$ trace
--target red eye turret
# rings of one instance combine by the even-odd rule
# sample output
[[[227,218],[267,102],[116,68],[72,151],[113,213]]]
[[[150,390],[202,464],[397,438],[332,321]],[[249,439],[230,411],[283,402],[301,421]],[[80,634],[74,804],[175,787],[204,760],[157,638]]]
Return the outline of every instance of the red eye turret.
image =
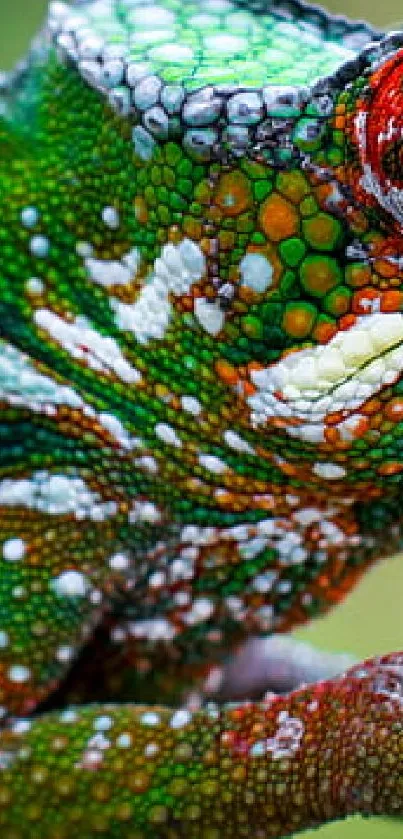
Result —
[[[398,223],[403,226],[403,50],[399,50],[392,58],[386,61],[381,68],[375,71],[370,80],[367,95],[359,100],[355,121],[355,137],[361,160],[362,170],[361,189],[368,195],[373,196],[387,212],[391,213]]]

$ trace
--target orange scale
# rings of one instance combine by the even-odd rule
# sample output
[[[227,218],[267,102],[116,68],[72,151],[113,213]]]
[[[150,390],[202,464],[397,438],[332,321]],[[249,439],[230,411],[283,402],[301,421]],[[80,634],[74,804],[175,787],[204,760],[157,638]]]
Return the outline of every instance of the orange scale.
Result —
[[[264,201],[260,209],[259,216],[260,225],[263,231],[270,241],[276,243],[293,236],[298,232],[299,226],[299,219],[298,214],[292,204],[278,193],[274,192]]]
[[[245,720],[248,716],[251,706],[250,704],[245,703],[234,708],[228,711],[228,718],[238,722]],[[229,734],[233,733],[234,735],[232,742],[238,738],[235,732],[228,732]]]
[[[378,429],[381,427],[383,419],[383,414],[379,413],[378,413],[374,415],[373,416],[371,420],[371,429]]]
[[[328,575],[326,574],[321,574],[316,580],[316,586],[320,589],[328,589],[330,586],[330,582],[331,582]]]
[[[238,299],[239,301],[248,305],[253,304],[258,298],[258,294],[249,287],[245,285],[240,285],[237,289]],[[243,307],[240,311],[244,311]]]
[[[396,397],[388,402],[385,407],[385,415],[387,419],[393,422],[401,422],[403,419],[403,399]]]
[[[318,185],[314,190],[315,196],[318,202],[318,203],[325,204],[328,200],[328,199],[332,197],[334,188],[333,184],[326,183]]]
[[[332,340],[336,335],[338,330],[336,325],[329,322],[318,322],[315,326],[312,332],[312,337],[314,341],[321,344],[325,344]]]
[[[403,462],[388,462],[380,465],[378,469],[378,473],[383,476],[392,476],[399,473],[403,471]]]
[[[340,167],[335,167],[335,178],[338,182],[342,184],[346,184],[350,182],[350,177],[349,173],[344,170],[344,168]]]
[[[238,170],[222,174],[216,188],[215,196],[215,201],[224,216],[234,217],[239,215],[253,206],[253,197],[250,182],[243,173]]]
[[[194,311],[194,301],[193,297],[187,296],[183,299],[183,307],[184,311],[191,313]]]
[[[369,400],[365,403],[363,405],[360,409],[361,414],[372,416],[383,410],[382,402],[378,399],[373,399]]]
[[[357,265],[355,266],[349,266],[348,270],[346,273],[346,279],[349,285],[353,287],[361,287],[367,285],[371,283],[372,275],[370,267],[365,265]]]
[[[275,511],[276,507],[274,500],[266,497],[256,497],[253,499],[256,509],[267,511]]]
[[[399,290],[395,289],[391,289],[381,294],[381,312],[397,312],[401,310],[403,306],[403,293]]]
[[[396,266],[392,263],[385,259],[386,260],[377,260],[374,264],[374,268],[376,272],[380,277],[391,281],[396,278]]]
[[[179,399],[175,394],[171,400],[170,405],[172,409],[179,412],[182,411],[182,407],[180,399]]]
[[[368,418],[364,417],[359,417],[361,418],[357,418],[357,422],[353,430],[354,437],[359,438],[365,435],[369,431],[370,427],[370,422]]]
[[[354,314],[367,314],[370,310],[368,303],[370,301],[378,300],[380,297],[380,291],[371,286],[365,286],[354,293],[352,300],[352,310]]]
[[[326,415],[325,420],[326,425],[330,426],[335,425],[337,425],[341,423],[345,417],[344,416],[344,412],[341,411],[337,412],[333,412]]]
[[[252,396],[256,393],[256,388],[254,384],[253,386],[253,382],[245,381],[241,383],[242,389],[242,393],[245,399],[246,399]]]
[[[345,331],[346,331],[352,328],[356,323],[356,319],[355,315],[351,314],[349,314],[344,316],[340,319],[338,323],[339,327],[340,330]]]
[[[333,124],[335,129],[337,130],[344,131],[346,121],[344,113],[343,115],[339,115],[334,119]]]
[[[325,442],[329,445],[333,446],[333,445],[337,447],[341,441],[340,432],[336,427],[333,426],[325,428],[324,433]]]
[[[232,493],[228,491],[224,491],[215,495],[215,500],[220,506],[230,510],[235,507],[238,502],[238,498]]]
[[[308,471],[306,467],[301,468],[293,464],[288,462],[284,462],[279,465],[279,467],[283,474],[289,477],[297,477],[302,478],[303,475],[307,476]]]

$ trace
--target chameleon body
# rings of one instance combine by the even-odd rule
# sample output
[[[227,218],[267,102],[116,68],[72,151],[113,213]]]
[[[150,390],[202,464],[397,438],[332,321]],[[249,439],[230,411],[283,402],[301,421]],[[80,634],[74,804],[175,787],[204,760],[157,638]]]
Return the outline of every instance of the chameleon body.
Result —
[[[345,21],[298,2],[248,4],[226,0],[164,1],[157,5],[130,0],[98,0],[70,6],[53,3],[46,28],[26,62],[2,82],[0,135],[0,697],[0,828],[3,839],[86,837],[156,837],[281,836],[352,812],[402,814],[401,655],[369,662],[341,677],[254,704],[196,706],[195,693],[220,696],[225,657],[250,637],[288,630],[338,603],[370,564],[400,547],[403,461],[402,114],[403,34],[383,36],[363,24]]]

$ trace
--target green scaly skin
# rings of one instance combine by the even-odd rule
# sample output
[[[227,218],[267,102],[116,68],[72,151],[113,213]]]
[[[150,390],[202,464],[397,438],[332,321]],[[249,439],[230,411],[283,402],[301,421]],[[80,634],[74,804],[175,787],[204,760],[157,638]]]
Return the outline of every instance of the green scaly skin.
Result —
[[[278,837],[355,812],[402,815],[402,653],[367,662],[341,676],[256,703],[195,706],[199,700],[254,693],[252,670],[224,687],[226,657],[250,637],[286,631],[337,604],[371,563],[400,547],[403,416],[403,328],[400,100],[403,35],[382,39],[367,26],[337,20],[299,2],[252,11],[225,0],[187,4],[166,0],[159,8],[104,0],[81,5],[76,16],[60,3],[52,7],[48,28],[27,65],[3,87],[0,132],[0,703],[0,828],[3,839],[198,837]]]

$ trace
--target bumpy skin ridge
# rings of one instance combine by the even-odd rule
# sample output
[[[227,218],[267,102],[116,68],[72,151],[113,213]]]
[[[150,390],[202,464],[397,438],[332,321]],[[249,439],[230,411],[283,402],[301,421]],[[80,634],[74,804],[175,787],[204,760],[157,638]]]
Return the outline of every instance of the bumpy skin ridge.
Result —
[[[184,8],[175,0],[158,5],[100,0],[73,9],[53,3],[47,29],[28,66],[4,89],[0,141],[0,665],[0,827],[7,839],[83,837],[215,836],[280,836],[351,812],[401,814],[401,656],[370,662],[344,676],[256,705],[196,708],[207,698],[253,693],[252,679],[228,677],[224,659],[251,636],[286,631],[337,604],[372,563],[401,545],[403,315],[401,166],[402,36],[379,37],[361,24],[342,24],[294,2],[267,7],[265,13],[223,0],[202,0]]]

